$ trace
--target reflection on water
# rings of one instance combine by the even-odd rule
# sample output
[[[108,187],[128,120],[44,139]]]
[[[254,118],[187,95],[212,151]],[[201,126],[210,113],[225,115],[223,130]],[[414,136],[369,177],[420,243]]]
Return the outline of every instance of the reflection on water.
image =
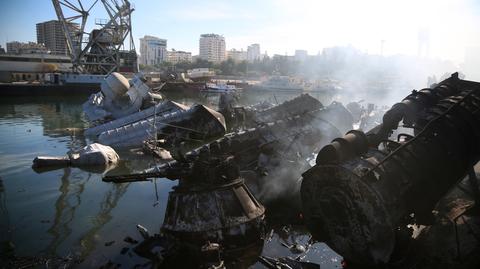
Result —
[[[110,188],[105,194],[101,201],[100,205],[100,209],[97,213],[92,219],[93,226],[85,233],[82,236],[80,240],[81,248],[82,248],[80,257],[85,258],[89,253],[95,249],[95,245],[94,238],[102,227],[112,219],[111,211],[116,207],[118,202],[127,190],[129,185],[130,184],[111,184]]]
[[[6,199],[6,192],[4,184],[2,179],[0,177],[0,231],[2,231],[0,234],[0,242],[3,242],[11,240],[10,225],[10,220]]]
[[[127,236],[140,240],[135,224],[141,224],[146,227],[153,233],[158,233],[163,220],[168,194],[177,182],[158,178],[155,184],[151,182],[124,184],[103,183],[100,174],[69,167],[58,170],[37,173],[31,169],[32,160],[38,155],[61,156],[71,150],[77,150],[92,142],[82,134],[87,122],[83,118],[81,105],[87,97],[29,98],[2,98],[0,104],[0,239],[3,246],[10,242],[17,256],[55,255],[60,256],[73,255],[82,259],[80,266],[84,268],[97,267],[111,261],[122,264],[126,269],[149,261],[134,254],[132,246],[122,240]],[[120,174],[139,171],[154,164],[153,158],[129,151],[119,152],[122,161],[115,172]],[[334,268],[339,265],[340,257],[321,243],[316,243],[304,259],[323,264],[321,268]],[[280,243],[290,239],[276,229],[272,238],[263,244],[263,254],[269,256],[296,256]],[[167,93],[167,97],[180,102],[188,104],[199,102],[215,107],[218,102],[218,95],[197,93],[188,95],[176,93]],[[279,103],[291,98],[293,94],[283,93],[277,94],[262,93],[239,95],[239,104],[251,104],[264,100],[268,100],[273,103]],[[305,230],[290,227],[298,242],[304,242],[309,236]],[[326,105],[331,101],[315,95]],[[252,267],[263,268],[258,262]],[[4,255],[6,250],[2,247],[1,251]]]

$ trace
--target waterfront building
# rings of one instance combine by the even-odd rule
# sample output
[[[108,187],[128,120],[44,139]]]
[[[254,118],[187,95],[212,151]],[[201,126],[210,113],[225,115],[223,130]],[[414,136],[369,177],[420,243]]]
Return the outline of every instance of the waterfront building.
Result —
[[[37,43],[42,44],[53,54],[68,55],[68,47],[62,24],[59,20],[55,20],[48,21],[36,24]],[[69,26],[73,28],[78,31],[80,26],[76,23],[69,23]]]
[[[172,49],[172,51],[167,51],[167,61],[171,63],[176,64],[182,62],[192,62],[192,56],[191,52],[179,51]]]
[[[237,62],[243,61],[247,59],[247,52],[242,49],[240,50],[232,49],[228,51],[227,52],[227,58],[229,58]]]
[[[13,42],[7,42],[6,45],[7,49],[7,53],[12,54],[23,54],[42,53],[47,53],[47,50],[43,44],[39,44],[34,42],[23,43],[25,42],[11,41]]]
[[[261,59],[260,46],[259,44],[253,44],[249,46],[248,45],[247,52],[247,59],[249,62],[253,62]]]
[[[209,61],[214,62],[223,62],[226,58],[226,46],[225,39],[223,36],[216,34],[201,34],[199,42],[199,58]]]
[[[167,40],[152,36],[146,35],[142,38],[140,38],[140,64],[147,65],[152,65],[159,64],[167,60]]]

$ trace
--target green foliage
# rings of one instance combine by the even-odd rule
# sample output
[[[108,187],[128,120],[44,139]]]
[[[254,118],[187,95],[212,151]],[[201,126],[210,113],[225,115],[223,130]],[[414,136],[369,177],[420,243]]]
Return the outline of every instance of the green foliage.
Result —
[[[275,56],[271,58],[267,57],[260,60],[255,60],[254,62],[240,61],[235,61],[230,58],[220,63],[215,63],[202,59],[197,59],[193,62],[182,62],[175,64],[165,62],[152,66],[148,66],[140,65],[140,69],[143,71],[169,71],[174,70],[183,72],[189,69],[198,68],[210,68],[215,70],[217,74],[238,76],[249,75],[270,75],[274,74],[285,75],[294,75],[298,71],[299,63],[288,57],[284,56]]]

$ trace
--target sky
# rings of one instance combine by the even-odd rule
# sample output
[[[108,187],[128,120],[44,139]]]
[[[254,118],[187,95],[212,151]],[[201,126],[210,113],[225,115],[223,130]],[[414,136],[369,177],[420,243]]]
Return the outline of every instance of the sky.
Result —
[[[388,55],[401,54],[418,55],[419,32],[423,34],[429,45],[429,56],[459,63],[464,62],[465,48],[480,47],[480,1],[476,0],[339,0],[332,1],[314,0],[247,0],[235,1],[205,0],[201,1],[185,0],[166,1],[142,0],[131,0],[135,10],[132,15],[133,35],[138,49],[139,38],[147,34],[168,39],[168,49],[191,51],[194,55],[198,54],[198,41],[201,33],[215,33],[223,35],[226,40],[227,49],[246,49],[249,44],[260,43],[262,52],[267,51],[269,55],[284,54],[292,55],[296,49],[305,49],[310,54],[316,54],[326,47],[351,45],[369,54],[379,54],[383,43],[383,54]],[[36,41],[35,23],[57,18],[50,0],[16,0],[3,2],[0,9],[0,43],[3,47],[7,41]],[[106,18],[106,14],[99,3],[90,13],[88,29],[92,29],[95,18]],[[95,1],[83,0],[84,7]]]

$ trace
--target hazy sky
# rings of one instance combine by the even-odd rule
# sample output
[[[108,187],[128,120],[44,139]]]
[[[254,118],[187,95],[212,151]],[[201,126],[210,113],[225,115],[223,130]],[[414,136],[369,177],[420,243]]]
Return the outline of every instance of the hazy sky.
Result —
[[[465,47],[480,46],[480,1],[468,0],[361,0],[337,0],[333,1],[309,0],[273,0],[209,1],[178,0],[172,1],[132,0],[135,10],[133,14],[133,32],[138,49],[138,38],[146,34],[168,39],[168,48],[190,51],[194,54],[198,54],[198,36],[203,33],[217,33],[225,36],[228,48],[245,49],[249,44],[260,43],[262,52],[267,50],[269,54],[293,54],[296,49],[306,49],[311,54],[317,54],[322,48],[337,45],[351,45],[369,53],[380,54],[381,40],[384,40],[384,54],[401,54],[417,55],[419,31],[429,40],[429,56],[452,60],[458,63],[463,62]],[[36,41],[35,23],[57,18],[50,0],[17,0],[2,2],[0,9],[0,43],[3,47],[6,41]],[[107,18],[103,10],[99,4],[91,13],[90,22],[97,18]],[[81,1],[86,6],[94,1]]]

